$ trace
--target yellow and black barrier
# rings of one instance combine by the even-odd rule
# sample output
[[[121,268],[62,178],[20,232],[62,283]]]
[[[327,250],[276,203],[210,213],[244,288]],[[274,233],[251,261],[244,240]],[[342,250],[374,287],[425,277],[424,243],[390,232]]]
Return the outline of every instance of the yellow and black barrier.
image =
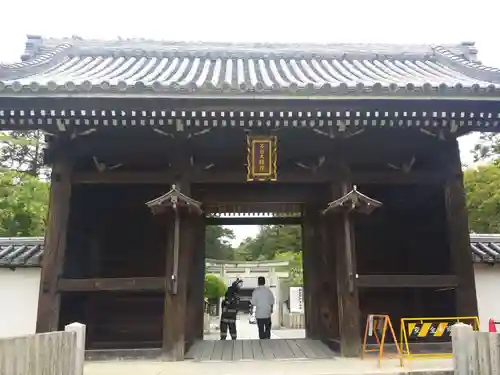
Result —
[[[455,323],[445,322],[428,322],[422,323],[412,322],[408,324],[408,335],[410,338],[417,337],[421,338],[426,337],[446,337],[450,336],[451,330],[451,326]]]
[[[437,345],[433,346],[432,350],[421,350],[417,353],[413,353],[410,349],[411,344],[434,344],[445,343],[451,341],[451,327],[457,323],[462,323],[470,325],[477,331],[479,330],[479,321],[478,317],[444,317],[424,318],[421,317],[417,318],[401,318],[400,335],[401,353],[409,360],[417,358],[450,358],[452,355],[451,351]]]

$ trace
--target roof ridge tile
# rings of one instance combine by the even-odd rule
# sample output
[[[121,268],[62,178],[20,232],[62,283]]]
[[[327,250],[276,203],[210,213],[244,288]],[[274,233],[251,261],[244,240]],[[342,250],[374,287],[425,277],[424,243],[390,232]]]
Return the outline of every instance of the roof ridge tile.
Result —
[[[467,48],[467,52],[462,55],[453,52],[449,47],[442,45],[437,45],[433,47],[434,50],[442,60],[446,60],[447,64],[452,66],[463,73],[478,79],[498,83],[500,83],[500,69],[483,64],[479,61],[476,60],[477,50],[470,51],[470,46],[474,47],[474,44],[469,42],[461,43]]]
[[[318,52],[341,55],[345,53],[367,55],[385,54],[392,55],[407,54],[421,56],[434,53],[430,44],[361,43],[348,43],[334,42],[330,43],[266,42],[232,42],[189,40],[170,40],[139,38],[91,39],[87,39],[77,36],[57,38],[45,38],[39,35],[28,35],[25,55],[36,55],[36,52],[42,52],[48,49],[54,49],[61,45],[72,45],[76,50],[88,51],[95,50],[95,52],[116,49],[134,51],[141,50],[148,52],[166,49],[170,51],[177,49],[176,53],[187,50],[209,53],[231,51],[242,53],[270,51],[282,50],[283,52],[308,53]],[[451,49],[458,50],[464,50],[463,44],[447,46]]]

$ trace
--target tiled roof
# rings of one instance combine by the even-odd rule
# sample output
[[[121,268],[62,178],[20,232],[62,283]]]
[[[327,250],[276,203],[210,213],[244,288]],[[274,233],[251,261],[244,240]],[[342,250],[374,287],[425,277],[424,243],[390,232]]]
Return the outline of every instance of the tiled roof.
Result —
[[[43,237],[31,237],[1,238],[0,236],[0,267],[29,267],[40,266],[41,258],[43,251],[43,244],[44,240]]]
[[[495,263],[500,263],[500,234],[471,234],[471,248],[474,262]]]
[[[189,43],[137,40],[95,41],[78,38],[48,39],[29,35],[22,63],[0,65],[0,95],[24,94],[63,94],[89,92],[104,94],[150,94],[169,96],[192,94],[205,95],[283,95],[287,96],[388,95],[474,95],[500,96],[500,70],[484,66],[475,60],[476,52],[472,42],[448,46],[363,44],[331,44],[327,45]]]
[[[0,267],[29,267],[40,266],[44,240],[43,237],[32,237],[4,238],[0,237]],[[471,249],[473,261],[477,263],[500,263],[500,234],[471,234]],[[219,261],[213,260],[208,260],[209,264]]]

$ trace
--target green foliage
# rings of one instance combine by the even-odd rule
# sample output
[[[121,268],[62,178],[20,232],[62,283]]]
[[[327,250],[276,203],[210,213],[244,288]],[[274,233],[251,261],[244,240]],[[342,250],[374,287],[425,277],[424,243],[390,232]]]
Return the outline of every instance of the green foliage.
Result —
[[[469,169],[464,172],[464,183],[466,192],[469,217],[469,226],[471,231],[478,233],[500,233],[500,167],[496,162],[473,169]]]
[[[226,290],[226,286],[223,280],[218,277],[214,275],[205,275],[204,292],[204,298],[209,299],[216,299],[224,296]]]
[[[289,275],[287,282],[289,286],[303,286],[303,271],[302,252],[287,252],[278,254],[275,259],[280,260],[289,260],[289,265],[288,269]]]
[[[28,174],[14,171],[2,170],[0,173],[0,236],[14,237],[17,236],[41,236],[44,234],[48,203],[49,184],[38,179]]]
[[[42,131],[26,131],[18,132],[13,131],[9,132],[0,132],[0,170],[6,169],[19,171],[27,173],[33,176],[39,176],[43,168],[43,157],[44,137]]]
[[[221,260],[234,260],[234,250],[229,240],[233,240],[235,237],[234,232],[230,229],[220,226],[207,226],[206,231],[206,258]]]
[[[236,251],[236,259],[241,260],[265,260],[274,259],[278,254],[290,252],[294,253],[301,252],[302,245],[301,234],[301,230],[300,226],[294,225],[264,225],[259,228],[259,232],[255,238],[247,238]]]
[[[500,136],[495,133],[480,133],[479,140],[476,144],[473,150],[474,160],[475,162],[482,161],[491,161],[498,164],[500,157]]]
[[[299,286],[303,285],[302,246],[301,227],[297,225],[268,225],[260,227],[258,235],[254,238],[247,238],[236,251],[235,256],[237,260],[251,261],[254,260],[285,260],[289,261],[289,266],[285,269],[290,273],[287,282],[290,286]]]

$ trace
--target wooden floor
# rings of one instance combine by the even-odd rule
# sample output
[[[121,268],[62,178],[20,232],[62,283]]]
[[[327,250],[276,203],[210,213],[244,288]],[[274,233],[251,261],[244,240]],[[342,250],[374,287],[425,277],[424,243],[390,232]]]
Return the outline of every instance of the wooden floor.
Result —
[[[261,360],[283,360],[306,359],[330,359],[334,358],[334,353],[324,344],[320,340],[300,339],[273,339],[269,340],[217,340],[197,341],[188,351],[185,358],[197,361],[238,361]]]

